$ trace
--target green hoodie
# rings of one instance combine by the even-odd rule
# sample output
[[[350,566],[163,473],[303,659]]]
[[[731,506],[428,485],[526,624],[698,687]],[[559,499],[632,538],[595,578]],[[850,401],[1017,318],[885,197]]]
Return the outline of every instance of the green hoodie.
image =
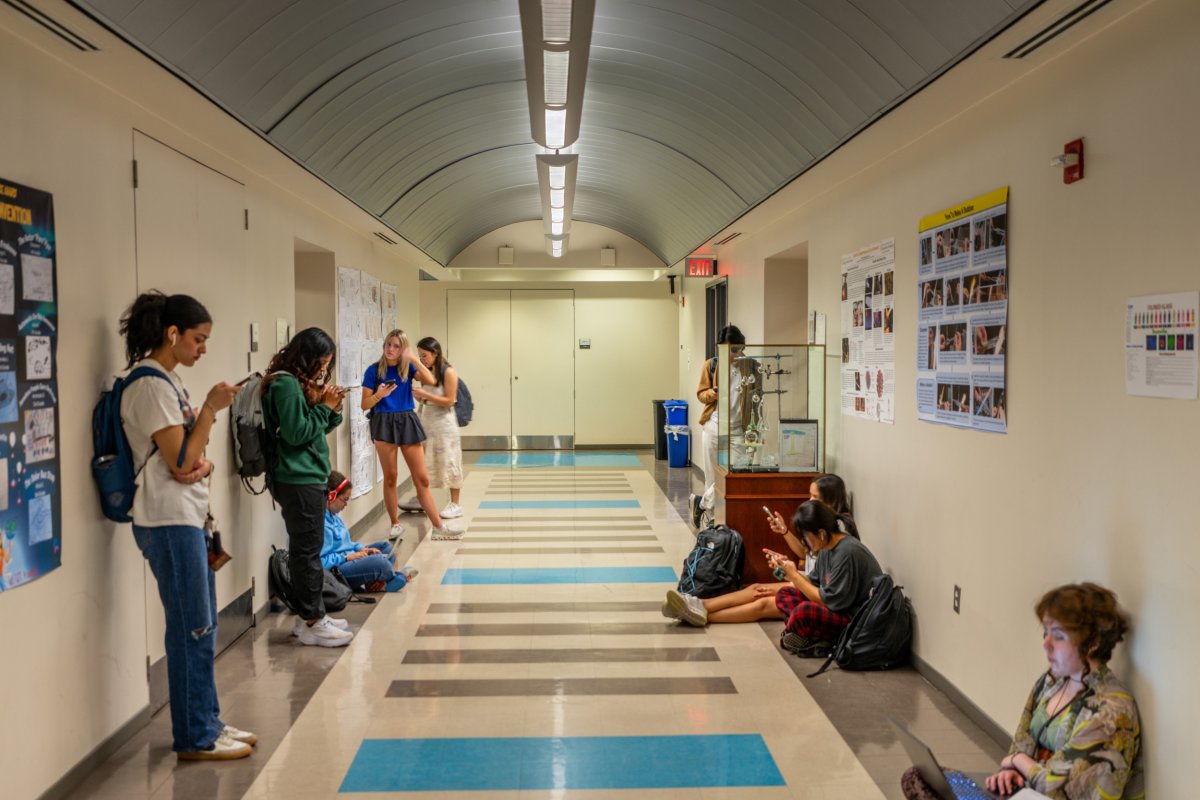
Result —
[[[323,403],[309,406],[298,380],[290,374],[280,375],[269,383],[263,401],[264,421],[275,449],[274,480],[282,483],[299,485],[326,484],[331,471],[326,435],[340,424],[343,418]]]

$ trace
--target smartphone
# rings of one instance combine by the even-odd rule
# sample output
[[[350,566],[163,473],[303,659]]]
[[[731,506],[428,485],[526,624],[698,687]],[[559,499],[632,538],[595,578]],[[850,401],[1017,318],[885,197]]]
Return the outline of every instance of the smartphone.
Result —
[[[775,517],[774,513],[765,505],[761,507],[767,516],[769,520],[774,521]]]
[[[395,386],[398,381],[390,379],[389,380],[385,380],[379,385],[384,386]]]

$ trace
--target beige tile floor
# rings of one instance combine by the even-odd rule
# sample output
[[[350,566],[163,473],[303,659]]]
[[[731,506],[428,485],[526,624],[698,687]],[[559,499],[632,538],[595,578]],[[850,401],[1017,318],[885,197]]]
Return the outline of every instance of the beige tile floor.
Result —
[[[470,469],[462,496],[467,522],[490,530],[459,542],[429,542],[415,514],[402,551],[422,572],[402,593],[384,596],[378,607],[348,607],[359,636],[345,651],[298,647],[288,634],[291,618],[274,614],[267,625],[251,631],[218,659],[218,679],[226,719],[263,737],[255,756],[238,763],[177,765],[169,749],[169,722],[166,709],[79,788],[74,797],[233,798],[323,798],[335,796],[360,745],[365,738],[509,736],[518,737],[753,733],[762,736],[788,786],[665,790],[420,793],[421,798],[585,799],[858,798],[899,797],[898,778],[907,763],[881,716],[891,712],[963,769],[984,769],[997,760],[1001,751],[942,695],[909,670],[872,674],[832,672],[813,681],[798,677],[813,666],[782,653],[776,645],[780,623],[721,626],[681,634],[655,610],[665,587],[657,584],[507,585],[441,585],[448,568],[679,566],[695,538],[683,516],[694,479],[689,470],[671,470],[642,455],[643,469]],[[483,683],[521,678],[685,678],[730,678],[736,694],[682,694],[386,697],[393,680],[464,680]],[[409,650],[560,650],[568,648],[712,648],[717,661],[404,663]],[[567,536],[579,526],[603,526],[608,518],[616,525],[648,525],[662,553],[541,553],[538,538]],[[636,498],[641,509],[478,509],[481,499],[528,499],[535,486],[576,487],[580,499]],[[496,536],[525,538],[504,555],[458,553]],[[484,626],[500,624],[534,626],[504,635],[477,635],[479,628],[440,629],[440,635],[418,635],[423,626]],[[646,542],[603,542],[603,532],[577,532],[596,546],[618,550]],[[647,633],[605,633],[604,623],[647,623]],[[622,495],[588,493],[596,482],[621,486]],[[603,603],[646,602],[645,610],[612,610]],[[540,625],[579,624],[579,631],[546,633]],[[521,494],[493,493],[517,482]],[[488,604],[531,603],[516,610]]]

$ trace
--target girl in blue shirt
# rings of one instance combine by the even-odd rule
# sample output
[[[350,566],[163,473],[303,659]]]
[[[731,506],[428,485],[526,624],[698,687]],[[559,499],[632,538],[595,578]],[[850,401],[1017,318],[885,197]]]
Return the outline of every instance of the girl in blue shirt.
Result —
[[[348,530],[340,515],[350,500],[352,484],[341,472],[333,471],[329,477],[327,508],[325,515],[324,542],[320,555],[322,566],[326,569],[338,568],[354,591],[378,592],[383,591],[393,592],[401,590],[417,572],[416,568],[405,566],[396,571],[391,544],[387,541],[380,541],[368,546],[352,541]]]
[[[415,409],[413,394],[413,380],[432,386],[438,382],[431,371],[422,364],[410,346],[408,338],[402,330],[394,329],[385,337],[382,357],[379,362],[368,369],[362,380],[362,409],[371,414],[370,432],[383,472],[384,504],[392,524],[391,537],[399,537],[404,529],[400,522],[397,491],[398,479],[397,451],[403,456],[420,503],[434,529],[430,538],[454,540],[462,538],[463,528],[448,526],[439,513],[431,492],[423,445],[426,435]]]

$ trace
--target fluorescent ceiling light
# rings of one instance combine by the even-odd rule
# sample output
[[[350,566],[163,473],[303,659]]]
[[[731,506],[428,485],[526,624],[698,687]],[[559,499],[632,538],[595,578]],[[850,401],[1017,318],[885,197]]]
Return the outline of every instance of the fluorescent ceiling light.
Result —
[[[552,222],[562,223],[564,219],[564,208],[556,208],[552,207],[550,210],[550,218]]]
[[[550,195],[550,204],[552,208],[562,208],[565,203],[565,189],[551,189],[549,193]]]
[[[564,146],[565,142],[566,108],[556,109],[546,108],[545,115],[546,146],[552,149],[558,149]]]
[[[562,235],[564,227],[564,221],[551,221],[551,234],[555,236]]]
[[[572,0],[542,0],[542,37],[545,42],[560,44],[565,44],[570,41]]]
[[[551,253],[553,257],[558,258],[563,255],[563,245],[559,242],[552,244]]]
[[[544,101],[547,105],[560,106],[566,106],[570,55],[569,51],[557,51],[545,50],[544,55]]]
[[[566,166],[551,166],[548,168],[549,176],[548,180],[550,189],[565,189],[565,180]]]

